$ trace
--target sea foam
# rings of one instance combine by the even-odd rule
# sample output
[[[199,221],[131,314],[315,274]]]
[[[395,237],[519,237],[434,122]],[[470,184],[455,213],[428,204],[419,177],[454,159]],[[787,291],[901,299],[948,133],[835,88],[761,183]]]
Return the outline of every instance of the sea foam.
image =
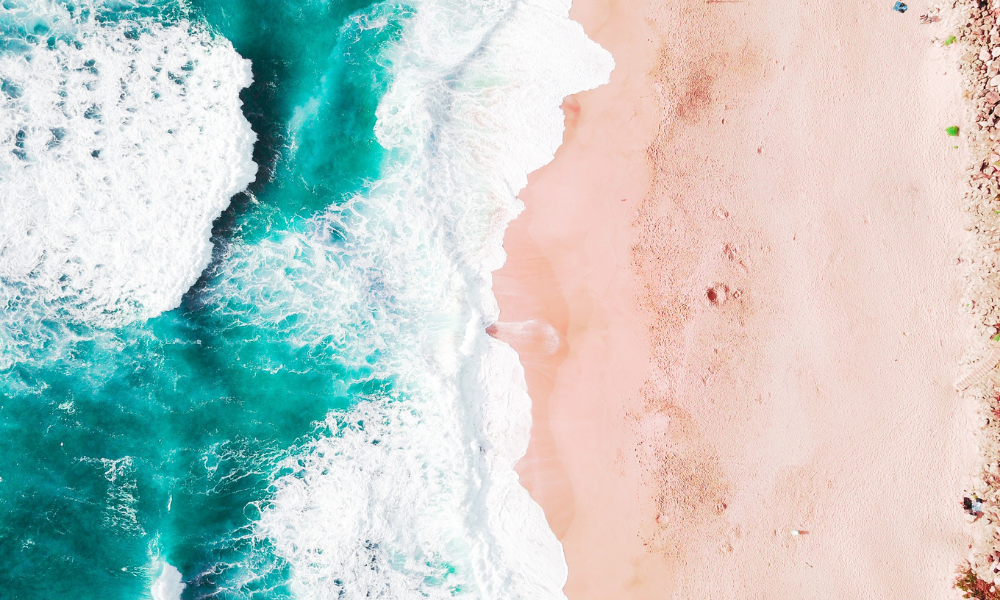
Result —
[[[160,561],[160,573],[153,583],[150,589],[150,594],[153,600],[180,600],[185,586],[182,582],[182,576],[177,568],[164,561]]]
[[[234,249],[241,271],[269,274],[280,294],[267,294],[257,318],[306,323],[290,316],[322,309],[334,331],[351,331],[357,363],[370,370],[373,381],[392,381],[389,391],[367,393],[352,411],[330,413],[318,436],[278,466],[269,500],[261,505],[256,530],[291,567],[291,586],[298,599],[433,598],[534,599],[561,598],[567,572],[562,550],[538,507],[519,484],[513,466],[526,450],[530,428],[530,406],[521,366],[513,349],[484,333],[499,313],[491,288],[491,272],[503,263],[502,235],[507,223],[523,208],[516,195],[527,182],[527,173],[551,160],[563,134],[563,97],[605,83],[613,66],[610,55],[588,39],[579,25],[568,18],[568,4],[555,0],[479,3],[426,0],[417,3],[400,42],[385,54],[392,67],[393,83],[379,105],[376,135],[391,155],[381,179],[365,194],[315,217],[313,231],[256,248]],[[333,343],[320,326],[295,325],[295,343],[314,348]],[[292,271],[265,270],[262,247],[299,259]],[[338,281],[317,285],[317,270]],[[235,287],[222,283],[221,293],[239,293]],[[239,280],[238,271],[222,279]]]
[[[151,317],[178,306],[183,293],[192,286],[211,259],[211,225],[237,192],[244,190],[257,171],[251,157],[255,136],[241,111],[240,90],[251,83],[250,63],[239,56],[228,42],[193,29],[185,22],[170,26],[154,23],[99,24],[94,18],[72,14],[59,3],[37,3],[34,30],[52,34],[29,37],[0,53],[0,296],[8,311],[31,304],[80,322],[109,327]]]

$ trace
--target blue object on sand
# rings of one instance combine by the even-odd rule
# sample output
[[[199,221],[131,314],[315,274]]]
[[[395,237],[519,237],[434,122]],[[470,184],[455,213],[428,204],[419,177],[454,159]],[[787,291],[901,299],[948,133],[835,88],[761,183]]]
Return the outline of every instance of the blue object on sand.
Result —
[[[893,7],[893,10],[897,11],[901,13],[905,13],[908,7],[905,3],[898,1],[897,1]]]

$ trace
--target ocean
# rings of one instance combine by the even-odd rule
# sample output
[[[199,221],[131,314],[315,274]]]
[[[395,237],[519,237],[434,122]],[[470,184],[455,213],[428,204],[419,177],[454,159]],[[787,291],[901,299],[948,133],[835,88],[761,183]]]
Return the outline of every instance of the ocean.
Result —
[[[568,16],[563,0],[416,0],[404,3],[357,0],[1,0],[0,13],[0,597],[5,600],[475,598],[561,598],[566,569],[560,546],[512,470],[527,446],[531,409],[516,353],[483,331],[499,317],[490,277],[503,261],[502,230],[522,208],[516,196],[531,171],[550,161],[562,138],[562,98],[606,82],[614,63]]]

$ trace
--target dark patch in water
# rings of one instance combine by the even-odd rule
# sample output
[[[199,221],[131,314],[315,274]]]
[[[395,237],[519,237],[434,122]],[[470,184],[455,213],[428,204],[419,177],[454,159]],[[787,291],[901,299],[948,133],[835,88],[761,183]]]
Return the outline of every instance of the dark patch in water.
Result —
[[[14,99],[21,97],[23,90],[18,84],[8,80],[0,80],[0,91],[6,94],[9,98]]]
[[[231,41],[238,53],[252,61],[254,83],[242,91],[243,112],[258,137],[252,156],[259,169],[247,192],[236,195],[227,209],[212,225],[213,261],[187,295],[200,295],[224,256],[229,240],[238,237],[250,243],[283,228],[298,218],[310,216],[354,194],[379,175],[384,152],[374,136],[375,111],[390,82],[388,68],[379,62],[380,50],[401,34],[401,22],[411,16],[411,11],[395,5],[375,5],[357,1],[326,7],[327,13],[304,19],[301,9],[265,0],[246,0],[238,11],[219,12],[221,7],[211,2],[196,3],[199,11],[206,15],[213,28]],[[319,88],[321,95],[320,110],[300,128],[295,162],[291,162],[288,127],[295,108],[306,104]],[[343,29],[347,16],[358,12],[392,17],[385,28],[365,28],[366,19],[353,20]],[[275,37],[273,31],[301,30],[304,25],[314,29],[314,35]],[[255,15],[254,23],[237,23],[232,14]],[[311,40],[305,47],[301,36]]]
[[[54,128],[50,130],[52,137],[46,144],[46,149],[52,149],[59,146],[66,135],[65,129],[61,128]]]

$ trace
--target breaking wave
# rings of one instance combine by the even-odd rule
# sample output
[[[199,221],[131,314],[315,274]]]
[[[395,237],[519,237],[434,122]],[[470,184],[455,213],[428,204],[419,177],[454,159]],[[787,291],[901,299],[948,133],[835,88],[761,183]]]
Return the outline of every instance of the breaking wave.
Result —
[[[210,227],[233,197],[252,181],[257,169],[251,158],[255,136],[241,111],[240,90],[252,82],[250,67],[225,40],[216,40],[183,22],[168,26],[158,23],[102,23],[56,4],[43,3],[33,13],[29,35],[0,54],[0,186],[0,296],[9,319],[24,319],[25,311],[108,327],[151,317],[176,307],[211,260]]]

